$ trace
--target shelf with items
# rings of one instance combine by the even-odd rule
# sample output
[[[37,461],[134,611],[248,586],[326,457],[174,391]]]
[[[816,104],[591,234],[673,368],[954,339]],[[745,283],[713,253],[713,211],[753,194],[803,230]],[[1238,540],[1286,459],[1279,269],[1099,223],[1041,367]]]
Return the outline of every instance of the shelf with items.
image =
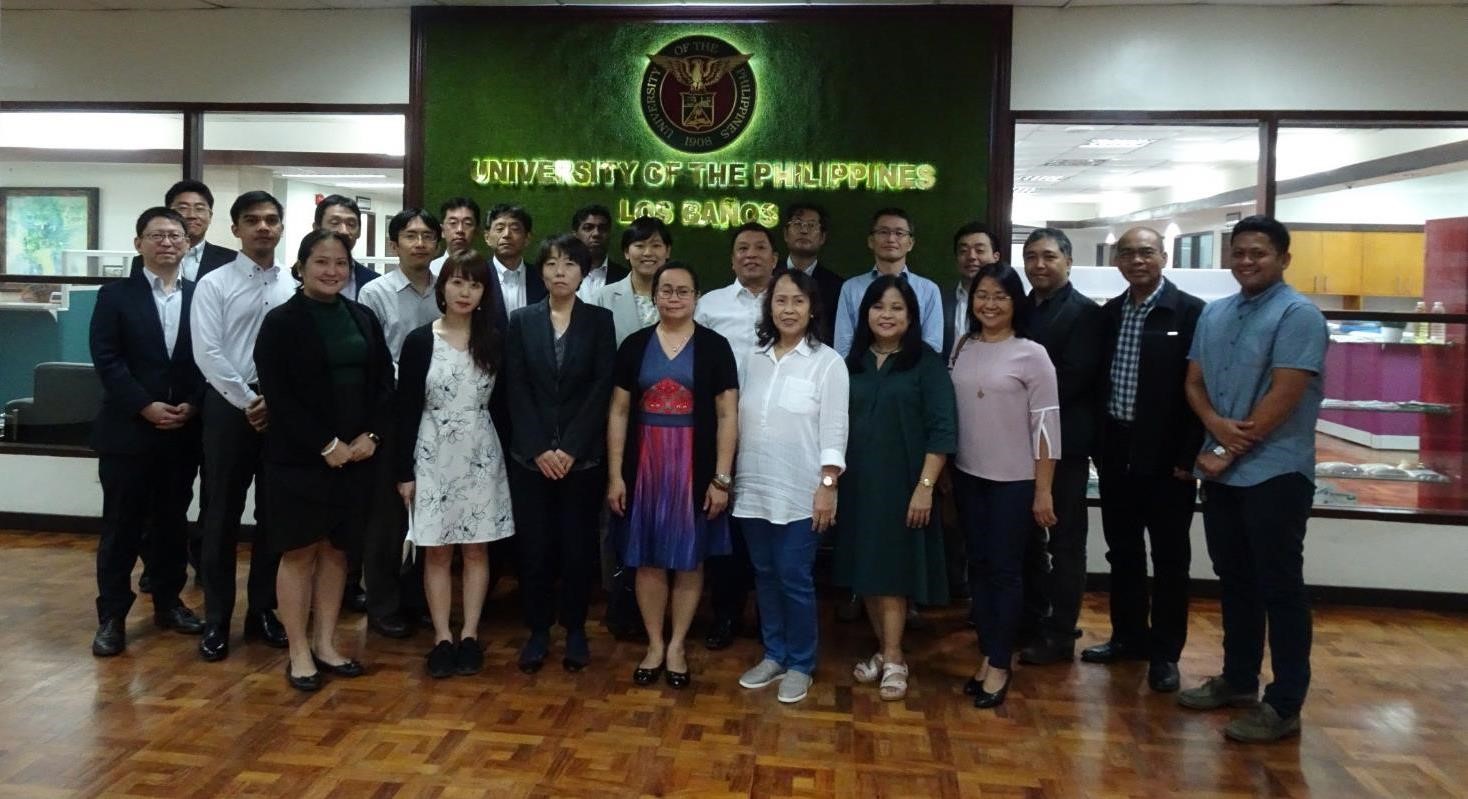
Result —
[[[1395,465],[1387,463],[1355,463],[1340,461],[1317,462],[1315,471],[1318,478],[1365,480],[1376,480],[1421,483],[1449,483],[1452,479],[1420,463],[1401,462]]]

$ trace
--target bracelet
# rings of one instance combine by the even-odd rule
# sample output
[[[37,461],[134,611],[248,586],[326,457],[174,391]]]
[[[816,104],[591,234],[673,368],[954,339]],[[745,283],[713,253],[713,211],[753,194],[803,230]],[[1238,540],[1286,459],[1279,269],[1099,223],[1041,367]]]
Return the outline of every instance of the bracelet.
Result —
[[[334,451],[340,442],[339,438],[334,438],[321,452],[322,457],[327,456]]]
[[[380,445],[381,441],[380,437],[376,434],[368,431],[365,435],[375,446]]]
[[[722,491],[727,492],[730,490],[733,479],[731,475],[721,473],[713,476],[711,483],[714,487]]]

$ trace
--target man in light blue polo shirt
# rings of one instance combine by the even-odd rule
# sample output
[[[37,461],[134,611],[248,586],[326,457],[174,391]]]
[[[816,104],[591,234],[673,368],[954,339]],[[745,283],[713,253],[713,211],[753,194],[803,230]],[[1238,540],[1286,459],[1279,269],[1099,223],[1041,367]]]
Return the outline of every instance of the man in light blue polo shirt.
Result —
[[[1285,283],[1282,276],[1290,261],[1288,230],[1273,218],[1253,215],[1235,224],[1230,243],[1231,268],[1241,292],[1207,305],[1199,319],[1189,357],[1186,397],[1207,431],[1196,466],[1203,483],[1203,512],[1208,550],[1220,582],[1224,637],[1224,673],[1179,694],[1179,705],[1200,710],[1250,706],[1252,712],[1229,723],[1224,735],[1241,742],[1271,742],[1300,733],[1299,714],[1310,682],[1311,615],[1303,579],[1303,543],[1314,494],[1315,427],[1320,408],[1328,332],[1324,317],[1314,304]],[[1274,681],[1256,701],[1267,627]]]
[[[906,260],[915,243],[914,227],[906,212],[898,208],[884,208],[874,213],[867,242],[874,255],[875,265],[871,270],[851,277],[842,284],[835,319],[835,348],[843,358],[849,354],[857,325],[866,322],[857,318],[862,299],[871,283],[880,275],[905,275],[918,300],[923,341],[939,353],[943,344],[943,307],[941,292],[935,282],[909,271]]]

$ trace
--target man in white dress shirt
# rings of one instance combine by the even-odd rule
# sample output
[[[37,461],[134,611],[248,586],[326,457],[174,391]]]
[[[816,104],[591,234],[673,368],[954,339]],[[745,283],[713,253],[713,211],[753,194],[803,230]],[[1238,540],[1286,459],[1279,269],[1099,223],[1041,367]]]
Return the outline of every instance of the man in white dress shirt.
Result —
[[[609,209],[598,203],[577,208],[572,217],[571,224],[572,233],[591,251],[593,267],[583,278],[576,295],[584,302],[592,303],[605,285],[624,279],[628,271],[626,266],[610,259],[608,250],[612,217]]]
[[[774,232],[756,222],[749,222],[736,229],[733,236],[731,261],[736,280],[729,285],[709,292],[700,297],[694,321],[716,331],[728,339],[741,375],[741,383],[749,355],[755,350],[757,342],[756,328],[761,318],[765,294],[769,290],[777,258]],[[715,624],[705,639],[706,646],[714,651],[731,645],[740,625],[753,575],[746,546],[737,524],[730,524],[735,546],[731,555],[711,558],[707,562]]]
[[[432,261],[431,266],[436,275],[450,254],[465,251],[473,247],[474,238],[478,229],[481,210],[477,202],[467,197],[454,197],[443,202],[440,207],[439,219],[441,220],[442,232],[440,237],[444,243],[444,253]]]
[[[533,227],[532,217],[522,206],[511,204],[497,204],[486,213],[484,239],[492,253],[492,265],[499,281],[505,319],[516,310],[545,298],[546,289],[536,267],[524,261],[524,254],[530,240]]]
[[[232,231],[242,243],[237,260],[206,275],[196,288],[191,309],[191,331],[195,359],[207,383],[203,435],[208,498],[205,508],[202,563],[207,623],[199,647],[201,658],[211,662],[228,656],[230,624],[235,602],[235,555],[244,500],[252,479],[256,484],[256,534],[251,556],[245,633],[280,649],[287,645],[284,629],[275,615],[275,577],[280,556],[270,553],[262,508],[267,501],[260,489],[262,434],[269,422],[266,398],[260,395],[253,355],[256,338],[266,313],[294,296],[297,284],[287,269],[274,262],[275,249],[283,232],[283,207],[275,197],[261,190],[243,193],[231,207]]]

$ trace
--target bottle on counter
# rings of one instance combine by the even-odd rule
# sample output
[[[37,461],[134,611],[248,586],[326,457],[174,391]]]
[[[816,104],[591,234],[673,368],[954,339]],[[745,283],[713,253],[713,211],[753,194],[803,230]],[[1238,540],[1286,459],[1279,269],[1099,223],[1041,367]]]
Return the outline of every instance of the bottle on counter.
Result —
[[[1437,320],[1429,323],[1428,327],[1429,333],[1428,339],[1430,343],[1439,344],[1446,344],[1446,324]],[[1432,304],[1431,313],[1436,314],[1446,314],[1446,309],[1441,301],[1437,301]]]
[[[1420,342],[1426,340],[1424,322],[1414,321],[1408,321],[1404,331],[1403,340],[1407,342]],[[1413,309],[1413,313],[1420,314],[1424,314],[1428,312],[1425,302],[1418,301]]]

